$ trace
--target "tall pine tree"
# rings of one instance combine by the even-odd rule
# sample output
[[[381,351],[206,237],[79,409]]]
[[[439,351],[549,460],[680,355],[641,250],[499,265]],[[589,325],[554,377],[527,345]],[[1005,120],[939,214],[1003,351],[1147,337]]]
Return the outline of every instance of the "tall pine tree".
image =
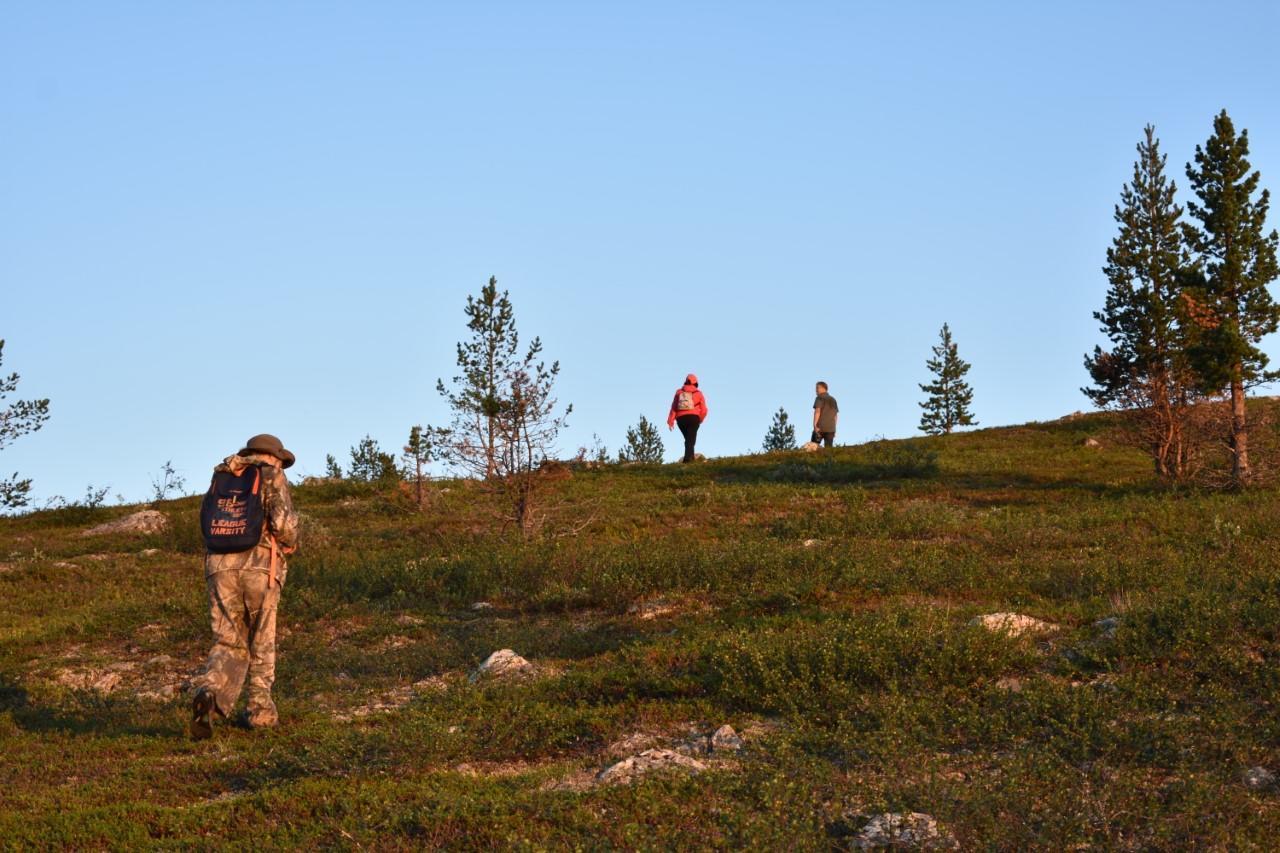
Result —
[[[454,423],[450,429],[452,445],[444,448],[447,454],[455,448],[459,451],[451,454],[466,463],[466,467],[490,479],[497,474],[500,462],[502,431],[498,420],[506,403],[504,382],[520,369],[519,342],[512,305],[507,291],[498,292],[496,277],[491,277],[477,297],[468,296],[465,311],[471,339],[457,343],[457,365],[460,373],[454,377],[452,390],[447,389],[442,379],[437,382],[438,393],[445,398],[454,413]],[[536,338],[530,350],[531,359],[536,357],[542,345]]]
[[[1183,224],[1184,237],[1199,265],[1185,293],[1184,306],[1192,342],[1188,353],[1204,391],[1229,389],[1231,401],[1230,446],[1233,452],[1232,480],[1238,487],[1246,484],[1251,477],[1245,400],[1247,387],[1274,376],[1266,371],[1268,357],[1257,347],[1262,337],[1280,327],[1280,305],[1273,301],[1266,287],[1280,274],[1277,264],[1277,231],[1264,232],[1270,194],[1264,188],[1259,194],[1260,172],[1250,170],[1247,129],[1237,134],[1225,109],[1214,120],[1214,131],[1203,147],[1196,147],[1194,166],[1189,162],[1185,170],[1198,201],[1189,203],[1188,210],[1198,224]]]
[[[1179,319],[1180,292],[1191,262],[1183,243],[1181,223],[1182,208],[1175,203],[1176,185],[1165,177],[1166,156],[1161,154],[1153,126],[1146,126],[1144,140],[1138,144],[1132,180],[1123,186],[1114,217],[1120,229],[1107,253],[1104,270],[1110,285],[1103,310],[1093,315],[1112,344],[1107,351],[1098,346],[1084,361],[1095,385],[1082,391],[1099,407],[1131,411],[1137,441],[1150,451],[1158,476],[1178,480],[1185,474],[1190,450],[1185,429],[1196,395],[1186,353],[1186,343]]]
[[[970,409],[973,391],[964,379],[971,366],[960,358],[948,325],[944,323],[940,332],[940,344],[931,348],[934,356],[926,361],[926,366],[935,376],[934,381],[918,387],[930,396],[919,404],[923,410],[919,427],[922,432],[935,435],[951,433],[957,426],[977,425]]]
[[[797,446],[795,428],[784,408],[780,408],[774,416],[763,441],[763,451],[767,453],[774,452],[796,450]]]

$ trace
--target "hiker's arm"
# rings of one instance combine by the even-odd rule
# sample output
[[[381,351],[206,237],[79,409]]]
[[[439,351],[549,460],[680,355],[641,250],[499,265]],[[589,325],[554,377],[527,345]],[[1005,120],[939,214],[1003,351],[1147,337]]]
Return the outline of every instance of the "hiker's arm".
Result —
[[[286,476],[277,470],[270,478],[271,487],[264,492],[264,502],[271,531],[279,543],[287,548],[295,548],[298,543],[298,516],[293,505],[290,488]]]
[[[817,432],[820,418],[821,410],[820,405],[815,405],[813,412],[813,430]]]

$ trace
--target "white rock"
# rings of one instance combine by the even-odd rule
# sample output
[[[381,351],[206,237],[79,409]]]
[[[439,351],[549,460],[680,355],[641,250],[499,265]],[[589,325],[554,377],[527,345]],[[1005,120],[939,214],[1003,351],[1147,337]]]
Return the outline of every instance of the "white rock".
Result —
[[[730,725],[724,724],[710,736],[710,747],[713,752],[724,752],[741,750],[744,744],[742,739]]]
[[[491,610],[493,609],[493,605],[489,602],[485,601],[477,601],[471,605],[470,610],[477,612],[481,612]]]
[[[852,839],[851,846],[856,849],[872,849],[880,847],[935,850],[946,849],[958,849],[958,843],[950,834],[939,828],[936,819],[925,813],[914,812],[910,813],[885,813],[873,816],[863,827],[859,834]]]
[[[485,676],[498,677],[503,677],[523,673],[532,669],[532,664],[509,648],[493,652],[472,674],[470,679],[474,682]]]
[[[814,539],[807,539],[802,542],[804,548],[811,548],[816,546],[820,544],[820,540]]]
[[[799,448],[805,452],[815,452],[819,450],[821,446],[817,443],[813,442],[807,442]]]
[[[1092,437],[1087,437],[1080,443],[1083,447],[1091,449],[1100,449],[1102,446],[1101,442]]]
[[[641,776],[651,772],[669,770],[680,770],[685,772],[696,773],[706,769],[706,765],[699,760],[668,749],[652,748],[622,760],[601,771],[597,777],[597,781],[603,784],[624,784],[632,782]]]
[[[128,516],[87,529],[81,533],[82,537],[122,533],[159,533],[167,529],[169,524],[167,517],[162,513],[156,510],[142,510]]]
[[[976,617],[970,621],[971,625],[980,626],[992,631],[1002,632],[1014,637],[1030,634],[1048,633],[1057,629],[1056,625],[1026,615],[1009,612],[997,612]]]
[[[1251,790],[1261,790],[1269,788],[1276,783],[1276,775],[1269,770],[1260,766],[1256,766],[1251,768],[1244,773],[1243,779],[1245,786]]]

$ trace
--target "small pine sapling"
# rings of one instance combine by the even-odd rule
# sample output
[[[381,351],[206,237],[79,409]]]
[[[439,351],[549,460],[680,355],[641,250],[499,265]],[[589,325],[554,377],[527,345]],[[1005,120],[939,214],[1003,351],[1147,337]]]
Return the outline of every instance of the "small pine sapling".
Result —
[[[798,446],[796,438],[795,428],[784,408],[780,408],[774,415],[763,441],[763,451],[767,453],[796,450]]]

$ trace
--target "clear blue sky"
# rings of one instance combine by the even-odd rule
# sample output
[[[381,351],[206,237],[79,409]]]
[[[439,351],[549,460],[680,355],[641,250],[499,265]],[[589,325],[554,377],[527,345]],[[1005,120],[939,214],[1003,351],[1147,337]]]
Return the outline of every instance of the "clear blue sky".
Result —
[[[1052,418],[1084,407],[1082,355],[1093,346],[1114,206],[1145,122],[1155,123],[1176,178],[1223,106],[1249,132],[1264,185],[1280,191],[1280,3],[1000,3],[249,3],[9,2],[0,6],[0,317],[6,370],[22,373],[21,395],[52,398],[51,423],[0,454],[0,470],[35,477],[37,496],[79,497],[90,482],[141,500],[152,472],[169,458],[198,490],[215,462],[256,431],[277,432],[299,456],[298,473],[320,473],[327,451],[342,457],[365,432],[398,449],[412,424],[446,420],[434,381],[451,375],[465,298],[494,274],[512,294],[520,327],[563,363],[561,396],[576,405],[565,453],[599,433],[612,450],[641,413],[659,420],[685,371],[699,372],[711,409],[699,447],[712,456],[755,449],[779,405],[806,423],[815,379],[828,379],[842,407],[841,442],[914,433],[927,351],[946,320],[972,367],[976,413],[984,426]]]

